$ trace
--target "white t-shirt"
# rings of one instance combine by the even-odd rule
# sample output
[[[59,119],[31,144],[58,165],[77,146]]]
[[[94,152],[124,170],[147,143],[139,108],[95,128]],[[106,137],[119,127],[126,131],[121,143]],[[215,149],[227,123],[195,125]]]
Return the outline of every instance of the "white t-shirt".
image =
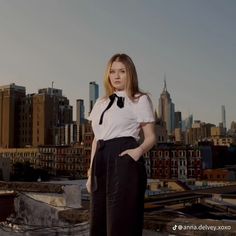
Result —
[[[102,139],[107,140],[119,137],[124,137],[131,136],[138,140],[140,131],[140,123],[147,123],[155,121],[154,114],[151,102],[147,95],[143,95],[138,98],[137,101],[133,102],[130,100],[125,91],[119,91],[115,93],[119,96],[125,97],[123,109],[117,106],[117,97],[111,107],[104,113],[103,120],[103,124],[99,125],[100,116],[107,106],[110,100],[105,98],[99,98],[96,102],[92,110],[88,119],[92,121],[92,126],[96,141],[97,140]]]

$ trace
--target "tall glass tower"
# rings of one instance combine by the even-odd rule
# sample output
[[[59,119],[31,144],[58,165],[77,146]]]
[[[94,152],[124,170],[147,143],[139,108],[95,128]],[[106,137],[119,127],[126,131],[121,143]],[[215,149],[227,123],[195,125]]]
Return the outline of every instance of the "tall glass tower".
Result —
[[[81,142],[83,138],[82,135],[83,137],[82,131],[82,127],[85,121],[84,110],[85,112],[84,104],[84,100],[80,99],[77,99],[76,102],[76,117],[77,133],[77,142]]]
[[[99,95],[99,87],[97,83],[93,81],[94,82],[90,82],[89,85],[89,113],[90,113]]]
[[[225,107],[223,104],[221,107],[221,112],[222,120],[223,128],[226,129],[226,114]]]

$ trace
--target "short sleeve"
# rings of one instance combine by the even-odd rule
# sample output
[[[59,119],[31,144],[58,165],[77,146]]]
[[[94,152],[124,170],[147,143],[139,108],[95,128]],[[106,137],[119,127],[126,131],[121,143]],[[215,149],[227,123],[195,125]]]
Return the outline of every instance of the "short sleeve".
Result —
[[[142,95],[139,99],[137,103],[136,105],[135,103],[135,113],[137,118],[137,122],[141,123],[145,123],[154,122],[155,120],[153,108],[151,100],[148,95]]]

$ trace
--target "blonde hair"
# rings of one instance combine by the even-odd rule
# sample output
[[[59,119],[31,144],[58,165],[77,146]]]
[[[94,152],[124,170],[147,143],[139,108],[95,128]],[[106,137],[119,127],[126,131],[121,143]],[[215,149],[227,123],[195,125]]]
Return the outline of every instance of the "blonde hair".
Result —
[[[107,67],[105,73],[104,80],[105,96],[107,97],[114,93],[115,89],[112,87],[109,76],[111,67],[114,61],[123,63],[125,65],[127,78],[125,90],[129,98],[134,101],[137,98],[144,94],[144,93],[140,91],[138,84],[138,78],[135,66],[132,60],[128,55],[124,54],[114,54],[108,62]]]

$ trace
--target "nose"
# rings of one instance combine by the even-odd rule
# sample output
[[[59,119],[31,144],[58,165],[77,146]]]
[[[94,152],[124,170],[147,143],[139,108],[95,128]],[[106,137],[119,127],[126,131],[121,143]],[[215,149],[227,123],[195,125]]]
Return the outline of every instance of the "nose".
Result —
[[[115,78],[118,79],[120,79],[120,73],[117,71],[115,74]]]

